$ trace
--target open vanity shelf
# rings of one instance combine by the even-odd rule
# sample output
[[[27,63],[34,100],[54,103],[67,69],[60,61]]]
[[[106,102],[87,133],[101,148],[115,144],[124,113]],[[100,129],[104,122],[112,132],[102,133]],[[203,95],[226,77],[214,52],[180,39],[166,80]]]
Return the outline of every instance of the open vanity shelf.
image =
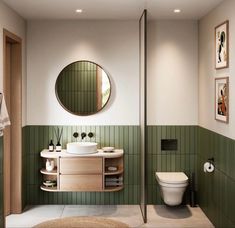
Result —
[[[55,187],[47,187],[43,185],[40,186],[41,190],[45,191],[54,192],[58,192],[59,190],[58,191],[57,186]]]
[[[105,191],[117,191],[122,189],[123,187],[123,175],[124,171],[123,166],[123,156],[119,157],[113,158],[104,158],[104,187]],[[110,171],[109,172],[108,167],[115,167],[118,169],[115,171]],[[109,186],[108,184],[115,185],[113,186]],[[109,181],[110,180],[112,181]]]
[[[43,157],[43,164],[46,164],[46,160],[49,159],[50,161],[53,160],[54,162],[55,167],[54,168],[52,171],[47,171],[45,167],[41,168],[40,171],[40,172],[43,176],[43,182],[46,181],[55,181],[56,183],[56,185],[52,187],[53,186],[45,186],[43,183],[40,188],[45,191],[52,191],[50,192],[58,191],[58,181],[59,177],[58,166],[58,158],[51,158]]]
[[[48,187],[43,184],[41,186],[41,190],[45,191],[54,192],[73,191],[106,192],[110,192],[119,191],[123,189],[124,168],[123,164],[123,150],[116,150],[113,152],[108,153],[104,153],[102,150],[98,150],[98,153],[85,155],[79,155],[69,154],[64,150],[61,152],[49,152],[48,150],[44,150],[40,153],[43,160],[43,164],[46,164],[46,160],[49,159],[49,161],[54,160],[55,168],[50,172],[43,167],[40,171],[43,176],[43,181],[52,181],[56,182],[56,186]],[[110,171],[110,167],[116,167],[116,170]]]

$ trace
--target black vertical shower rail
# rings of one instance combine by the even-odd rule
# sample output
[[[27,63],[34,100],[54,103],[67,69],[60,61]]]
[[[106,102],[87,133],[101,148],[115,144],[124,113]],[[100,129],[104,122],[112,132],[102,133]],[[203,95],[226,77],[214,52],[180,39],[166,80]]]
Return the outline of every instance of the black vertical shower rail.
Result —
[[[147,187],[146,183],[147,177],[146,178],[147,172],[147,161],[146,157],[147,153],[147,101],[147,10],[145,9],[142,14],[139,21],[139,65],[140,85],[139,89],[140,95],[140,108],[139,112],[140,116],[140,152],[141,162],[140,160],[141,167],[140,173],[141,171],[140,179],[141,177],[140,184],[140,208],[142,213],[143,219],[146,224],[147,220]]]

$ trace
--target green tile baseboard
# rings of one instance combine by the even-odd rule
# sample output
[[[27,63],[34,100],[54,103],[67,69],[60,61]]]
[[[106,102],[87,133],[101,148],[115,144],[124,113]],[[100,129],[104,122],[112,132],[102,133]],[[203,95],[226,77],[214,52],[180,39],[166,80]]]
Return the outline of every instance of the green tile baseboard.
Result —
[[[124,148],[124,165],[125,169],[124,174],[124,190],[117,192],[108,192],[104,193],[96,192],[69,192],[53,193],[41,191],[40,186],[42,182],[42,175],[38,172],[43,165],[40,156],[40,151],[48,146],[50,139],[56,142],[53,128],[58,126],[27,126],[23,128],[23,168],[23,186],[26,190],[23,197],[24,201],[24,205],[35,204],[114,204],[139,204],[140,182],[139,178],[140,174],[140,162],[139,139],[140,135],[139,126],[60,126],[58,127],[63,128],[62,145],[65,149],[66,143],[77,140],[73,136],[73,132],[78,132],[80,136],[82,132],[93,132],[95,136],[91,139],[86,137],[85,141],[97,141],[100,148],[106,146],[113,146],[116,148]],[[79,136],[79,142],[81,139]]]
[[[197,163],[197,150],[198,130],[198,126],[148,126],[148,135],[147,168],[147,200],[148,204],[163,204],[160,194],[160,190],[157,184],[155,176],[155,172],[185,172],[189,177],[192,172],[196,173]],[[177,151],[161,151],[161,139],[177,139],[178,143],[178,147]],[[184,203],[189,203],[188,191],[185,198]]]
[[[196,173],[197,183],[197,197],[200,206],[216,227],[235,227],[235,223],[233,213],[235,210],[234,194],[235,190],[235,141],[201,127],[197,126],[148,126],[148,130],[147,173],[147,180],[148,204],[163,204],[160,194],[154,175],[155,171],[182,171],[189,175],[192,171]],[[23,128],[23,186],[27,189],[24,198],[24,204],[57,204],[61,203],[66,204],[138,204],[140,195],[139,190],[140,190],[139,173],[138,173],[140,161],[139,141],[140,133],[139,126],[63,126],[64,131],[62,140],[63,146],[69,141],[73,141],[73,132],[95,132],[95,138],[91,140],[99,142],[100,146],[114,145],[116,147],[124,148],[125,152],[125,187],[123,191],[114,193],[49,193],[40,191],[39,186],[41,182],[41,177],[39,170],[42,165],[39,155],[40,151],[47,146],[50,139],[56,140],[53,134],[53,126],[27,126]],[[161,151],[160,143],[161,139],[178,139],[178,151]],[[214,157],[216,170],[211,176],[204,173],[201,167],[209,157]],[[185,202],[189,202],[186,196]]]
[[[24,200],[24,205],[31,204],[44,204],[48,203],[55,204],[63,202],[65,204],[114,204],[139,204],[139,194],[140,182],[139,177],[140,157],[139,142],[140,133],[139,126],[58,126],[63,128],[62,146],[65,146],[67,142],[76,141],[72,136],[74,132],[93,132],[96,136],[90,141],[97,141],[100,147],[113,145],[117,148],[122,148],[125,150],[124,163],[125,168],[124,181],[125,186],[124,190],[120,192],[110,193],[55,193],[42,192],[39,188],[43,178],[39,172],[41,166],[42,166],[39,154],[42,149],[47,147],[50,139],[56,140],[54,134],[54,126],[27,126],[23,128],[23,160],[24,166],[23,185],[26,186],[26,193],[23,198]],[[148,146],[149,150],[147,155],[148,163],[147,183],[148,187],[148,204],[163,204],[160,196],[160,192],[155,179],[154,173],[157,171],[182,171],[189,175],[196,170],[197,154],[197,136],[198,130],[197,126],[148,126],[148,136],[149,134]],[[178,139],[178,151],[160,151],[161,139]]]
[[[214,132],[201,127],[199,127],[199,137],[198,142],[199,146],[198,151],[198,162],[197,166],[198,180],[198,194],[199,204],[202,209],[215,226],[224,228],[235,227],[235,220],[234,216],[235,206],[235,197],[234,199],[235,190],[235,140],[230,139]],[[210,174],[203,172],[203,165],[209,157],[214,157],[215,161],[215,172]]]

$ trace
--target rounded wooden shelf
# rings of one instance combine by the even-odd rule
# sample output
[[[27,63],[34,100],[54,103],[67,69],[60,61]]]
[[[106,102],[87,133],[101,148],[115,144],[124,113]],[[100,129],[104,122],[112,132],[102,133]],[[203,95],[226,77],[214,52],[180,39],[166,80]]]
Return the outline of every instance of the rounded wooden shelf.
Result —
[[[123,156],[124,152],[122,149],[116,150],[112,153],[105,153],[101,150],[98,150],[98,153],[86,155],[76,155],[67,153],[64,149],[61,153],[55,152],[50,152],[46,149],[41,152],[41,156],[44,162],[44,167],[40,167],[40,172],[42,175],[44,181],[57,181],[57,186],[52,187],[47,185],[47,183],[41,183],[40,190],[48,192],[114,192],[121,191],[124,187],[123,183],[124,175],[124,160]],[[52,171],[47,171],[45,165],[45,159],[54,159],[55,166]],[[113,171],[108,170],[108,167],[115,167],[118,169]],[[107,186],[104,184],[109,181],[113,183],[107,183]],[[76,183],[81,183],[81,186],[80,186]],[[91,161],[93,162],[91,165]]]
[[[57,172],[57,168],[51,171],[48,171],[44,168],[43,168],[39,171],[43,174],[48,175],[57,175],[58,173]]]
[[[122,190],[124,187],[125,186],[108,186],[110,187],[105,187],[104,192],[113,192]]]
[[[40,186],[41,190],[51,192],[55,192],[59,191],[57,188],[57,186],[53,187],[47,187],[43,185]]]
[[[115,171],[111,171],[105,170],[104,176],[105,175],[116,175],[121,174],[125,171],[122,169]]]

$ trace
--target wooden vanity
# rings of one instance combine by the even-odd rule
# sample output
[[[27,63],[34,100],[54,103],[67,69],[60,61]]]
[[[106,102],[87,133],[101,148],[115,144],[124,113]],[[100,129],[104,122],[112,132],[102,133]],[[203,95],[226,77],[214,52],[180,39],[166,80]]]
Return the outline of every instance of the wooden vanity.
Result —
[[[44,181],[49,180],[55,181],[58,184],[54,187],[47,187],[41,184],[41,189],[45,191],[55,192],[66,191],[88,191],[105,192],[118,191],[123,189],[123,176],[124,169],[123,162],[123,157],[124,151],[122,149],[114,150],[114,152],[103,152],[102,150],[98,150],[98,152],[93,154],[79,155],[70,154],[65,151],[67,150],[62,150],[62,152],[49,152],[48,150],[44,150],[40,153],[43,160],[44,167],[39,171],[42,173]],[[52,171],[48,172],[45,168],[46,160],[48,159],[54,161],[55,167]],[[107,167],[117,167],[117,170],[113,171],[109,171]],[[110,182],[109,180],[113,180],[110,187]],[[113,181],[114,180],[122,180],[122,181]]]

